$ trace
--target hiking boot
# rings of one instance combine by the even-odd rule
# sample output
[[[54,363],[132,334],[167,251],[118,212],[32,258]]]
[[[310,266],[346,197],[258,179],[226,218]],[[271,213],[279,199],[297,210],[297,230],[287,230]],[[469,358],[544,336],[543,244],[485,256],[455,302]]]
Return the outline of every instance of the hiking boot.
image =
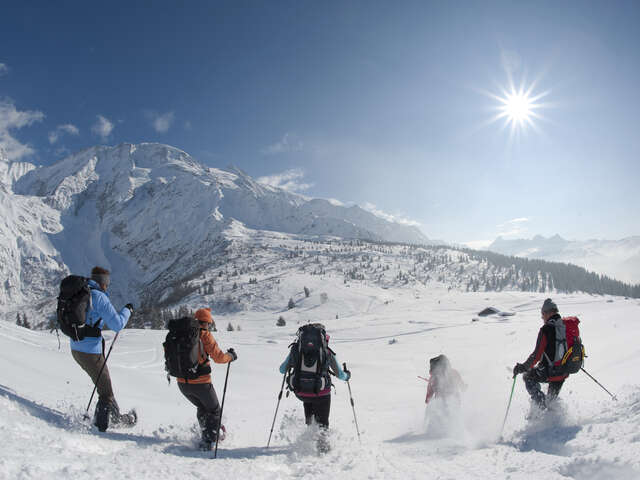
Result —
[[[109,422],[111,411],[111,404],[108,402],[99,401],[96,405],[94,420],[94,424],[100,432],[105,432],[109,426]]]
[[[212,448],[213,442],[206,440],[200,440],[198,448],[202,451],[210,451]]]

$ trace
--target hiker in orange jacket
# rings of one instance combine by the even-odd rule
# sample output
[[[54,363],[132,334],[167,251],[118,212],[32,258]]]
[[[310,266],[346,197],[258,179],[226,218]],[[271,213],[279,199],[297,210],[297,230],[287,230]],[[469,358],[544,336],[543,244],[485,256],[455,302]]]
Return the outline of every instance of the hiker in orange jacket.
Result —
[[[200,323],[200,337],[201,345],[200,360],[198,368],[199,376],[194,379],[177,378],[178,385],[181,392],[189,401],[197,407],[197,417],[202,433],[202,439],[199,446],[203,450],[210,450],[212,445],[216,442],[221,419],[220,405],[214,388],[211,382],[211,366],[209,360],[209,356],[217,363],[224,364],[236,360],[237,356],[233,348],[228,349],[226,353],[221,350],[208,327],[214,322],[209,308],[201,308],[195,312],[195,317]]]

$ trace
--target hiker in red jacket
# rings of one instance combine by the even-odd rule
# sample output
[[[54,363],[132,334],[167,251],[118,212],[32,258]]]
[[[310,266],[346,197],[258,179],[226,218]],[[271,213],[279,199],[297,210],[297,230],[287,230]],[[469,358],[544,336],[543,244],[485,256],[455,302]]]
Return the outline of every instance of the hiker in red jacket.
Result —
[[[449,360],[444,354],[442,354],[430,359],[430,364],[429,377],[426,397],[425,402],[427,404],[434,398],[440,398],[446,401],[452,400],[459,406],[461,393],[466,387],[459,373],[451,367]]]
[[[556,324],[562,325],[562,319],[559,314],[557,305],[549,298],[544,301],[541,310],[541,314],[544,324],[539,331],[535,348],[531,354],[524,363],[517,363],[513,369],[514,378],[518,373],[524,373],[523,378],[527,390],[535,404],[541,409],[546,409],[550,401],[554,400],[558,395],[564,382],[568,375],[553,376],[553,365],[556,354],[557,343],[556,338]],[[540,383],[548,383],[547,396],[541,391]]]

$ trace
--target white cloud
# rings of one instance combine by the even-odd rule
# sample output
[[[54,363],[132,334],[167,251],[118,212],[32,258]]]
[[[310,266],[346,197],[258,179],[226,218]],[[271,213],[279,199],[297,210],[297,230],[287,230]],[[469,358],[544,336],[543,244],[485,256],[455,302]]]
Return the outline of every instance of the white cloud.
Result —
[[[363,209],[385,220],[403,225],[419,227],[421,224],[418,222],[405,217],[405,216],[398,214],[390,214],[379,209],[373,204],[369,202],[365,202],[361,207]]]
[[[101,115],[97,115],[97,120],[95,124],[91,127],[91,131],[95,134],[99,136],[104,140],[110,135],[114,128],[113,123],[105,117]]]
[[[304,171],[301,169],[290,169],[284,172],[258,178],[257,177],[257,182],[286,190],[292,192],[298,192],[306,190],[312,187],[313,183],[305,183],[301,181],[304,177]]]
[[[62,124],[64,125],[59,125],[56,129],[50,132],[49,133],[48,137],[50,144],[55,144],[58,140],[62,134],[67,134],[76,136],[79,135],[79,129],[75,125],[71,124]]]
[[[262,149],[262,153],[266,155],[274,155],[284,153],[302,151],[304,146],[303,143],[295,134],[285,133],[282,139],[279,141]]]
[[[462,243],[466,246],[472,249],[477,250],[486,250],[493,241],[494,240],[472,240],[474,241],[469,241]]]
[[[37,121],[41,121],[44,117],[44,113],[37,111],[18,111],[12,101],[8,100],[0,100],[0,147],[5,153],[9,160],[16,160],[22,157],[34,153],[33,148],[28,145],[22,143],[12,136],[11,130],[18,129],[28,126]]]
[[[507,221],[501,224],[497,225],[499,231],[498,235],[504,237],[512,237],[525,234],[528,230],[526,225],[531,219],[524,217],[519,217]]]
[[[152,120],[152,125],[156,132],[161,133],[166,133],[170,129],[172,124],[174,120],[174,112],[168,112],[163,114],[151,114]]]
[[[8,73],[9,72],[9,68],[6,64],[2,63],[0,63],[0,76],[2,76]]]

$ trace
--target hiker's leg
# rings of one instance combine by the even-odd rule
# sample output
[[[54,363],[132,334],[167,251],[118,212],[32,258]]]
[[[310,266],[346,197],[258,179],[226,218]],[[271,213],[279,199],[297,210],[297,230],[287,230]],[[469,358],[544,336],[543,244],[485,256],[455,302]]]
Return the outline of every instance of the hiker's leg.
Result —
[[[72,350],[72,357],[90,377],[97,388],[99,399],[106,403],[115,403],[114,395],[108,367],[105,363],[105,357],[101,354],[93,354]],[[102,368],[102,374],[100,372]]]
[[[202,433],[202,438],[211,442],[215,441],[215,437],[220,423],[220,407],[216,393],[211,383],[199,384],[188,384],[178,382],[179,388],[185,397],[193,404],[197,407],[197,417]]]
[[[556,399],[558,396],[563,385],[564,381],[565,380],[563,380],[559,381],[549,382],[547,394],[547,397],[548,401],[552,401]]]
[[[303,403],[305,419],[305,424],[307,425],[311,425],[313,420],[314,412],[314,406],[312,402],[310,401],[305,401]]]
[[[331,400],[331,394],[319,397],[318,398],[315,403],[315,408],[314,414],[316,422],[321,428],[328,429],[329,425],[329,420]]]
[[[541,408],[545,408],[546,406],[545,396],[540,387],[540,383],[546,381],[546,376],[542,374],[541,370],[537,368],[530,370],[523,375],[523,379],[527,390],[530,395],[532,400]]]

